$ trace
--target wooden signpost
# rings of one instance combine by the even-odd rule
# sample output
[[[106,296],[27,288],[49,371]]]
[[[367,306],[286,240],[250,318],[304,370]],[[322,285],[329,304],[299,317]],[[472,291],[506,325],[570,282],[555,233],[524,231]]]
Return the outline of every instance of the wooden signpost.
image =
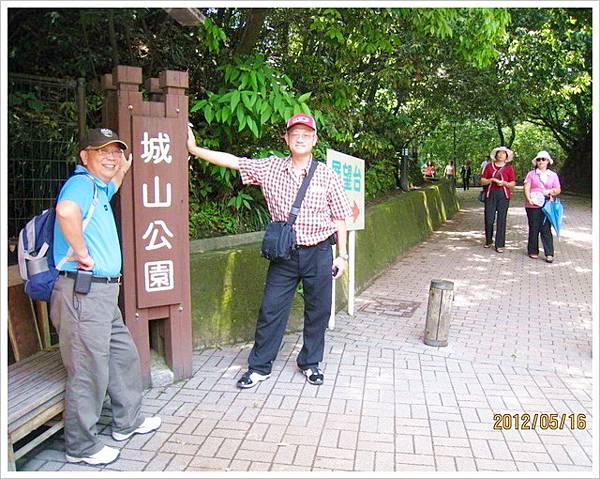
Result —
[[[189,82],[187,72],[165,70],[156,78],[147,79],[144,86],[152,101],[145,101],[140,88],[142,81],[142,68],[119,65],[111,73],[103,76],[102,83],[107,95],[103,111],[103,127],[114,129],[130,148],[125,154],[133,153],[133,164],[120,189],[116,207],[120,228],[123,259],[123,280],[120,302],[125,322],[130,330],[140,355],[143,379],[146,386],[151,385],[151,348],[163,355],[176,380],[192,376],[192,348],[188,218],[188,155],[186,147],[188,115],[188,97],[184,94]]]

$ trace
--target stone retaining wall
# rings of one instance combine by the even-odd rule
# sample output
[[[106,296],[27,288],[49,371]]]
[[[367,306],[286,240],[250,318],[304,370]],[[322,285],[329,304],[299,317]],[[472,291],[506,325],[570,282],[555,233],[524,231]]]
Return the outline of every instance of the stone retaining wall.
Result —
[[[261,233],[248,234],[192,241],[190,245],[191,257],[191,282],[193,337],[194,348],[202,348],[253,340],[255,324],[262,296],[268,262],[260,256]],[[358,293],[383,272],[400,256],[427,237],[430,233],[458,211],[459,207],[455,191],[447,182],[441,181],[435,185],[406,193],[399,193],[383,203],[367,207],[365,229],[356,233],[356,289]],[[303,306],[301,294],[297,292],[287,330],[299,330],[302,326]],[[347,300],[347,278],[337,281],[336,293],[338,309],[344,308]]]

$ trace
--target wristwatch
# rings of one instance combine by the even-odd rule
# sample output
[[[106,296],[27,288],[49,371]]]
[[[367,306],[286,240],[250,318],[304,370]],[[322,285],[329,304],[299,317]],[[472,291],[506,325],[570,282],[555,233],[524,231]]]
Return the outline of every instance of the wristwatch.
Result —
[[[348,261],[349,257],[350,256],[346,253],[347,254],[341,254],[337,256],[345,260],[346,261]]]

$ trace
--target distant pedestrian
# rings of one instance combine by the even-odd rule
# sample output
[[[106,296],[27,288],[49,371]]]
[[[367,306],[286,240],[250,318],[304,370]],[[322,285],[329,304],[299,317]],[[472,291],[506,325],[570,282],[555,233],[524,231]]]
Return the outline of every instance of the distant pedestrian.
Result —
[[[479,185],[482,172],[489,162],[487,155],[481,163],[478,170],[476,167],[474,168],[473,181],[474,185]]]
[[[464,192],[465,191],[469,189],[471,177],[471,170],[470,161],[466,161],[468,162],[464,163],[461,169],[461,175],[463,187]]]
[[[446,166],[444,172],[444,176],[454,184],[455,172],[455,170],[454,161],[451,160]]]
[[[492,244],[494,224],[496,221],[495,249],[497,253],[504,253],[506,226],[506,220],[512,188],[516,185],[516,176],[513,168],[509,163],[512,161],[513,153],[509,148],[502,146],[492,150],[490,154],[491,162],[485,166],[480,182],[482,186],[487,186],[484,203],[485,235],[486,237],[484,247],[489,249]]]
[[[428,160],[422,168],[422,172],[424,180],[430,180],[434,178],[435,176],[435,168],[431,160]]]
[[[481,176],[482,175],[485,168],[490,162],[490,161],[488,157],[484,157],[484,158],[480,165],[479,175]]]
[[[528,172],[524,182],[525,207],[529,226],[527,251],[530,258],[537,259],[539,254],[539,237],[541,237],[546,262],[552,263],[554,258],[553,240],[550,222],[546,220],[542,208],[545,202],[561,194],[560,182],[557,174],[547,167],[554,163],[548,151],[541,150],[532,161],[536,168]]]

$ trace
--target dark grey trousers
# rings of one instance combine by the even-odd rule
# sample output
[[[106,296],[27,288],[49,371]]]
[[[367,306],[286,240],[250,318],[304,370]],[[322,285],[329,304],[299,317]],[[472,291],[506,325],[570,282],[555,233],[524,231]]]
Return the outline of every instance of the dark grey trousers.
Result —
[[[303,346],[297,358],[297,364],[302,369],[317,366],[323,359],[325,334],[331,310],[332,282],[332,246],[327,240],[315,247],[295,250],[290,260],[271,262],[268,270],[266,284],[255,333],[255,343],[248,358],[249,368],[263,374],[270,374],[273,362],[276,358],[284,335],[295,291],[300,279],[303,283],[304,313]]]
[[[60,275],[55,284],[51,300],[51,319],[58,333],[61,356],[67,372],[64,419],[65,450],[69,456],[85,457],[100,451],[104,446],[97,436],[96,424],[100,418],[102,407],[107,390],[111,400],[114,432],[129,433],[139,426],[144,420],[141,408],[143,389],[138,352],[129,332],[123,321],[118,305],[119,284],[92,283],[90,292],[86,295],[73,293],[74,280]]]

